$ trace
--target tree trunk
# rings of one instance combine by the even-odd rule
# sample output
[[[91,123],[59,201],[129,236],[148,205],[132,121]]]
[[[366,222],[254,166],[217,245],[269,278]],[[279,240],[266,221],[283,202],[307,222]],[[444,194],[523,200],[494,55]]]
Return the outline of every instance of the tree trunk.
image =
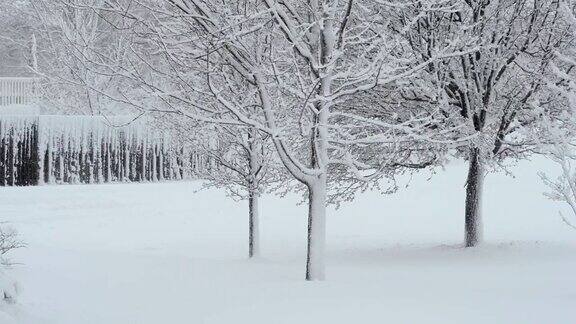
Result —
[[[481,208],[482,201],[481,197],[482,193],[483,180],[484,172],[479,150],[478,148],[473,148],[470,153],[468,177],[466,187],[465,223],[465,247],[472,247],[481,243],[483,234]]]
[[[317,280],[325,280],[325,264],[324,260],[326,235],[326,178],[324,174],[315,183],[308,185],[309,197],[308,233],[307,240],[308,240],[307,251],[306,280],[310,281]]]
[[[251,258],[258,256],[260,252],[260,243],[259,220],[259,198],[258,193],[251,192],[249,196],[249,249],[248,254],[250,259]]]

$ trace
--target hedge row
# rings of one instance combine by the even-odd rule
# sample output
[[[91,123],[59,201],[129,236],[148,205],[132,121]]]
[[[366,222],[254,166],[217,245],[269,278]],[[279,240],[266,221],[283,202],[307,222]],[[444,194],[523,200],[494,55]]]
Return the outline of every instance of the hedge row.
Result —
[[[123,118],[112,119],[94,116],[0,116],[0,186],[21,186],[48,183],[97,183],[112,182],[176,180],[195,177],[199,173],[215,167],[211,161],[173,138],[151,128],[142,122],[124,123]]]

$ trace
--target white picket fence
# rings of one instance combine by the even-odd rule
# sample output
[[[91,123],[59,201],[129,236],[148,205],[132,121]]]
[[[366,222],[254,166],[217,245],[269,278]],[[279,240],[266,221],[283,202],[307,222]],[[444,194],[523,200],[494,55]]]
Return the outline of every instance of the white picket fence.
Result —
[[[28,77],[0,77],[0,106],[5,106],[23,104],[32,104],[36,99],[36,93],[37,79]]]

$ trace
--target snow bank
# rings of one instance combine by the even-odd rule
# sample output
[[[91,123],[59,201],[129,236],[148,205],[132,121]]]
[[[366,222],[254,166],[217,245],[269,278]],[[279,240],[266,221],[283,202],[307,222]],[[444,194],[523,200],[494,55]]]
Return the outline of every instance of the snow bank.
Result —
[[[16,281],[12,278],[9,275],[2,265],[0,265],[0,324],[9,324],[16,323],[15,319],[9,314],[9,308],[16,300],[18,291]]]
[[[2,311],[1,307],[0,310],[0,323],[5,324],[17,324],[16,320],[11,316],[7,313]]]
[[[0,269],[0,294],[2,298],[0,302],[7,303],[11,303],[15,301],[17,297],[17,285],[13,278],[10,277],[6,270]]]

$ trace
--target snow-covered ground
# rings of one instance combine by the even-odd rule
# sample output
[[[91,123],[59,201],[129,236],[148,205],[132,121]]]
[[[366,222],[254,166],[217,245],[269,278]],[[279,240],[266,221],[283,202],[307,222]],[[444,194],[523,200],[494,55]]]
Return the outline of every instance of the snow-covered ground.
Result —
[[[413,178],[410,187],[390,196],[368,193],[362,194],[355,202],[330,211],[328,229],[327,281],[321,282],[304,282],[306,206],[297,206],[298,197],[266,197],[262,203],[262,258],[250,261],[246,259],[247,219],[244,202],[234,203],[220,190],[199,191],[198,182],[168,182],[164,183],[0,188],[1,219],[12,223],[29,246],[12,254],[12,261],[22,263],[10,271],[21,287],[18,303],[0,308],[0,322],[31,324],[94,324],[299,323],[576,323],[576,234],[561,222],[558,212],[563,206],[545,199],[541,194],[544,189],[536,174],[546,163],[524,163],[513,170],[517,177],[493,176],[487,177],[484,205],[486,243],[477,249],[460,248],[463,232],[464,165],[453,165],[426,182],[426,175]]]

